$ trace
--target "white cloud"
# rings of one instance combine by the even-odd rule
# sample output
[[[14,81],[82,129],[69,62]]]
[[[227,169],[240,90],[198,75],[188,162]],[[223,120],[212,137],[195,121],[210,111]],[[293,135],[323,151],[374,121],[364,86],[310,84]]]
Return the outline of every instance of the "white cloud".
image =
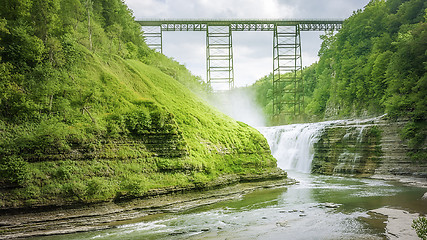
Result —
[[[272,71],[272,32],[235,32],[233,35],[234,68],[235,70],[235,87],[243,86],[254,83],[257,80]]]
[[[161,16],[167,13],[164,11],[168,8],[166,3],[161,1],[155,0],[145,0],[141,1],[135,0],[126,0],[125,2],[129,8],[133,10],[134,16],[137,18],[152,18],[157,16]]]
[[[256,0],[200,0],[196,1],[180,0],[167,0],[163,1],[157,0],[146,0],[142,1],[138,0],[125,0],[126,4],[134,11],[134,14],[137,19],[144,18],[290,18],[295,17],[295,6],[284,4],[280,4],[278,0],[266,0],[262,1]]]
[[[163,36],[163,53],[167,56],[172,57],[179,62],[187,67],[192,73],[205,79],[206,77],[206,69],[205,71],[206,60],[205,51],[206,53],[205,42],[206,35],[202,32],[165,32]]]

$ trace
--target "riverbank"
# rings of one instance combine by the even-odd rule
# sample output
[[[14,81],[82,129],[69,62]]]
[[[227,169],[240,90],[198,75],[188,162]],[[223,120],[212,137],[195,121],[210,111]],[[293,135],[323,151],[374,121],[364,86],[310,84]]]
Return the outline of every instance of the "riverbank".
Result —
[[[406,211],[402,210],[384,207],[379,209],[371,210],[371,212],[383,215],[387,217],[386,224],[386,229],[385,227],[387,239],[396,239],[415,240],[419,239],[415,230],[411,226],[414,220],[418,218],[420,214],[414,213],[410,213]]]
[[[420,178],[408,176],[388,175],[383,175],[375,174],[377,175],[370,176],[370,178],[375,179],[387,180],[391,180],[396,181],[408,186],[414,186],[418,187],[425,188],[427,189],[427,178]]]
[[[255,176],[229,176],[217,181],[209,186],[210,190],[174,191],[168,194],[156,195],[150,197],[120,202],[109,202],[105,203],[81,206],[63,206],[59,208],[43,209],[20,209],[4,211],[0,215],[0,239],[11,239],[27,237],[44,236],[93,231],[114,228],[120,225],[128,223],[142,221],[146,218],[159,214],[168,213],[176,213],[224,201],[241,198],[244,195],[262,188],[273,188],[287,185],[294,184],[296,180],[288,179],[283,179],[283,171],[278,171],[276,176],[270,176],[273,180],[266,180],[268,176],[259,176],[257,182]],[[224,186],[225,182],[230,185]],[[239,181],[243,183],[236,183]]]

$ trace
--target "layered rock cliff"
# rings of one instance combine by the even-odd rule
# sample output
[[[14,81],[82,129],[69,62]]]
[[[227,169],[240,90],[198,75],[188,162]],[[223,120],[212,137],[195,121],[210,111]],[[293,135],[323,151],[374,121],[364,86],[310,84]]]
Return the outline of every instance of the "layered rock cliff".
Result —
[[[409,150],[408,145],[401,138],[401,132],[406,121],[402,120],[398,121],[392,121],[380,118],[363,121],[349,121],[328,125],[323,129],[318,141],[314,144],[315,152],[312,164],[312,172],[323,174],[347,174],[363,176],[382,175],[401,175],[427,178],[427,161],[412,161],[408,154]]]

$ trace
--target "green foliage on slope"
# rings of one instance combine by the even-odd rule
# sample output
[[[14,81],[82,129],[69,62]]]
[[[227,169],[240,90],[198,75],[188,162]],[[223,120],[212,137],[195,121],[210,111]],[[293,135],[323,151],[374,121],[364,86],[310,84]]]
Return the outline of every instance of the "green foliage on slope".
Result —
[[[363,10],[359,10],[344,22],[343,28],[334,35],[328,33],[321,37],[323,41],[319,53],[320,58],[318,62],[303,70],[305,109],[304,117],[305,121],[320,121],[324,119],[371,116],[387,113],[391,119],[402,118],[409,118],[412,123],[407,126],[404,135],[410,142],[417,159],[427,159],[422,149],[425,143],[427,129],[425,123],[427,115],[427,77],[426,73],[427,65],[427,2],[422,0],[372,0]],[[273,97],[271,91],[272,75],[261,79],[251,87],[256,93],[258,101],[266,113],[271,116]]]
[[[151,50],[145,45],[138,26],[127,7],[119,0],[19,0],[15,1],[4,1],[0,13],[0,177],[1,207],[16,207],[40,205],[106,201],[156,194],[157,189],[184,189],[206,186],[226,175],[264,174],[276,171],[276,162],[270,153],[266,140],[255,130],[222,114],[208,105],[194,94],[205,92],[206,86],[183,66]]]
[[[413,229],[415,229],[416,232],[418,237],[423,240],[427,239],[427,219],[424,217],[420,217],[414,220],[413,221],[412,225],[411,225]]]

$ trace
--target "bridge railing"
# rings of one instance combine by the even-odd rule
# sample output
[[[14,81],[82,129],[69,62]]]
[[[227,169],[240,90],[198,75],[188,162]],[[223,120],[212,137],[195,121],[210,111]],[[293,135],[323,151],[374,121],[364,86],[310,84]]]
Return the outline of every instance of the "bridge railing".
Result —
[[[232,31],[274,31],[274,26],[288,26],[299,25],[302,32],[303,31],[317,31],[338,30],[342,27],[343,19],[333,19],[329,20],[313,19],[308,20],[304,19],[300,20],[296,19],[257,19],[259,20],[251,19],[219,19],[215,20],[211,19],[145,19],[136,21],[143,26],[160,26],[163,31],[206,31],[208,26],[230,26]]]

